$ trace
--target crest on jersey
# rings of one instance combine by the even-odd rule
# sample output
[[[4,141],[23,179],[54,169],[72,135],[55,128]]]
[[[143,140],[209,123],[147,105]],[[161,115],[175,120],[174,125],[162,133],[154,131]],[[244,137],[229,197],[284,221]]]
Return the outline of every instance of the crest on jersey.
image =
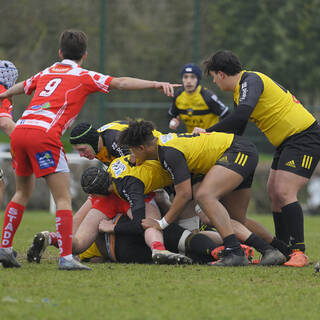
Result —
[[[111,164],[111,168],[114,173],[115,177],[117,178],[127,169],[126,165],[122,162],[120,161],[122,160],[116,160],[115,162]]]
[[[163,143],[165,143],[173,139],[173,136],[170,132],[169,134],[163,135],[160,136],[160,141]]]

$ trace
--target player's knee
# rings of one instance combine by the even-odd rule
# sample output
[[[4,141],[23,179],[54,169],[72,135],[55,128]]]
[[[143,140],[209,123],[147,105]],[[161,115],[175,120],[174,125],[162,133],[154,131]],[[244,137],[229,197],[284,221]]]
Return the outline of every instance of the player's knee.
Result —
[[[196,191],[194,195],[195,200],[201,203],[201,202],[205,201],[210,198],[215,198],[215,197],[214,193],[210,190],[206,188],[200,187],[196,190]]]
[[[276,186],[273,194],[274,200],[274,202],[278,203],[280,207],[281,207],[288,203],[288,201],[292,196],[287,188],[280,186]]]
[[[81,241],[81,237],[80,237],[76,235],[74,235],[72,241],[72,253],[75,254],[79,254],[83,252],[84,250],[85,252],[83,241]]]

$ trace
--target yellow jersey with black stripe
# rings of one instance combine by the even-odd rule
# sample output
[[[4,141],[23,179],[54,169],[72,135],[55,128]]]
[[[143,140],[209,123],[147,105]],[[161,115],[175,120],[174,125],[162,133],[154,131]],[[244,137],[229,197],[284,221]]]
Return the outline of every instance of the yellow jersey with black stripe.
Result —
[[[175,95],[172,105],[169,111],[169,115],[173,117],[179,116],[184,123],[188,132],[192,132],[195,127],[206,129],[217,123],[219,121],[219,117],[222,117],[228,113],[228,107],[223,104],[214,93],[203,87],[199,85],[194,92],[190,93],[187,92],[183,89],[178,90]]]
[[[201,175],[205,174],[214,166],[216,162],[232,144],[234,138],[234,134],[231,134],[219,132],[208,133],[192,134],[188,133],[182,134],[178,134],[170,133],[166,135],[161,135],[158,139],[158,152],[159,160],[164,168],[170,173],[175,184],[182,182],[193,176]]]
[[[144,187],[143,194],[147,194],[155,190],[172,184],[172,180],[170,176],[167,171],[163,169],[159,161],[153,160],[149,160],[145,161],[140,165],[135,165],[130,162],[130,156],[126,156],[115,159],[109,166],[108,171],[112,178],[112,182],[115,188],[114,189],[117,194],[123,199],[128,200],[122,195],[122,189],[128,186],[128,180],[131,185],[136,181],[141,181]]]
[[[145,208],[145,201],[144,196],[159,188],[163,188],[172,184],[172,180],[170,175],[167,171],[163,169],[159,161],[152,160],[148,160],[139,165],[132,164],[130,161],[130,156],[125,156],[116,159],[111,163],[108,169],[108,172],[111,176],[112,180],[113,189],[117,196],[129,202],[134,218],[135,219],[143,218],[145,214],[144,210]]]
[[[113,121],[115,122],[108,123],[102,126],[97,130],[103,141],[103,146],[101,150],[96,154],[95,158],[108,165],[111,162],[116,158],[129,154],[130,150],[119,146],[116,139],[119,133],[127,128],[128,128],[128,121]]]
[[[280,145],[286,138],[303,131],[312,125],[316,120],[290,92],[267,76],[262,73],[243,70],[234,92],[234,99],[235,107],[242,105],[250,106],[254,109],[250,117],[250,121],[256,124],[260,130],[264,133],[270,142],[276,147]]]
[[[106,124],[102,126],[97,130],[103,141],[103,146],[100,151],[96,154],[95,158],[99,160],[104,164],[108,165],[115,159],[122,156],[130,154],[130,150],[118,145],[117,141],[117,137],[120,132],[128,128],[129,122],[122,120],[114,121]],[[162,134],[154,129],[154,135],[157,136]]]

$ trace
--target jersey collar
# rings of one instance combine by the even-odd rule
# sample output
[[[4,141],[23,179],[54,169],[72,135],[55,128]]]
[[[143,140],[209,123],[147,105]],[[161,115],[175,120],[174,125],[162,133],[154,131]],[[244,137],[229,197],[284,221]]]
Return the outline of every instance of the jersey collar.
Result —
[[[73,67],[77,67],[79,66],[75,61],[68,59],[63,59],[60,63],[60,64],[71,65]]]

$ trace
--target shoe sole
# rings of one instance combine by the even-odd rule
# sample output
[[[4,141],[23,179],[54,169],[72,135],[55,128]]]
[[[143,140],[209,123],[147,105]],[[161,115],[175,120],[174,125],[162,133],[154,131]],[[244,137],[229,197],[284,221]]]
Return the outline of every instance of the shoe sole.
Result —
[[[176,255],[164,255],[160,253],[157,253],[152,256],[152,259],[155,264],[165,264],[169,265],[184,264],[191,264],[192,262],[192,260],[190,258]]]
[[[76,267],[78,268],[74,268],[60,267],[59,265],[58,270],[65,271],[89,271],[93,270],[90,268],[86,269],[88,268],[82,268]]]
[[[32,263],[33,262],[40,263],[42,256],[43,253],[45,249],[44,250],[45,236],[42,234],[38,234],[34,236],[33,244],[31,246],[28,250],[27,254],[27,258],[28,262]]]

